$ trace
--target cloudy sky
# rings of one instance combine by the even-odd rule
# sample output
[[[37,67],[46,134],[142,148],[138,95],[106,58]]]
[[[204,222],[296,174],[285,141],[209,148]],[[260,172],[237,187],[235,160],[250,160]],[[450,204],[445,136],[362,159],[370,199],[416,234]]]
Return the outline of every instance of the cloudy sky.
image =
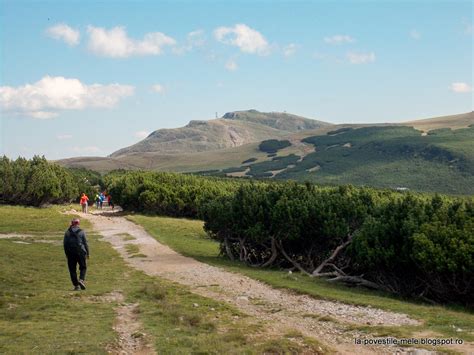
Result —
[[[155,129],[184,126],[190,119],[210,119],[229,111],[248,109],[264,111],[284,111],[336,123],[375,122],[392,122],[466,112],[473,110],[472,1],[466,1],[226,1],[101,1],[0,1],[0,112],[1,116],[0,153],[13,158],[41,154],[50,159],[91,155],[103,156],[138,141]]]

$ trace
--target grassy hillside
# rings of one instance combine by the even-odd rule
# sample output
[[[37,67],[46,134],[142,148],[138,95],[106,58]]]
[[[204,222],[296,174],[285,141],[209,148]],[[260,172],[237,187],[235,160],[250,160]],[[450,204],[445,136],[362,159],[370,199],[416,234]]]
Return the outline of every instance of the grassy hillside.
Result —
[[[416,120],[414,121],[402,122],[401,125],[411,126],[415,128],[426,132],[437,129],[444,128],[449,128],[453,129],[466,128],[474,123],[474,115],[473,111],[468,113],[438,117],[427,119]]]
[[[213,151],[199,152],[183,154],[134,153],[124,156],[115,158],[107,157],[94,157],[72,158],[58,161],[58,164],[69,167],[82,167],[104,173],[108,172],[112,170],[121,169],[133,170],[140,169],[162,171],[185,172],[192,172],[204,170],[218,170],[239,165],[250,156],[255,157],[260,161],[267,159],[267,154],[258,150],[258,143],[251,143],[239,147],[224,149]]]
[[[256,142],[269,138],[280,137],[288,134],[288,131],[283,131],[270,127],[250,122],[233,121],[223,120],[212,120],[208,121],[191,121],[186,127],[171,129],[161,129],[152,133],[145,139],[131,146],[118,150],[110,155],[115,158],[135,153],[148,153],[153,152],[159,154],[176,154],[207,151],[222,149],[239,146],[252,142]]]
[[[238,121],[255,123],[288,132],[296,132],[305,130],[316,129],[332,125],[326,122],[315,120],[283,112],[272,112],[266,113],[255,110],[249,110],[245,111],[238,111],[226,113],[222,118],[226,121]]]
[[[291,146],[279,150],[275,153],[277,158],[261,151],[258,142],[223,149],[179,154],[131,153],[122,156],[105,158],[75,158],[59,161],[63,165],[76,167],[81,166],[102,172],[118,169],[145,169],[162,171],[193,172],[211,171],[215,174],[222,176],[272,177],[278,179],[295,179],[301,181],[308,180],[316,182],[333,184],[348,183],[384,187],[404,187],[425,191],[436,191],[455,194],[473,193],[473,135],[474,113],[470,113],[406,122],[401,124],[339,125],[322,126],[316,129],[311,129],[300,122],[298,116],[292,120],[307,129],[286,134],[276,138],[290,141]],[[249,110],[227,114],[220,121],[228,121],[244,123],[268,119],[265,114]],[[273,120],[265,123],[282,129],[282,121],[285,114],[274,114]],[[337,134],[330,133],[345,128],[352,128]]]
[[[395,126],[348,128],[330,131],[323,135],[307,137],[302,142],[314,145],[315,151],[304,156],[292,155],[275,157],[270,161],[251,164],[246,176],[255,177],[273,177],[279,179],[309,180],[313,182],[335,184],[351,184],[393,188],[404,187],[414,190],[440,192],[455,194],[474,194],[474,127],[455,130],[445,129],[434,130],[425,135],[411,127]]]
[[[330,124],[290,114],[274,112],[265,113],[254,110],[225,113],[224,118],[204,121],[192,121],[184,127],[171,129],[160,129],[152,133],[145,139],[131,146],[118,150],[110,155],[114,158],[121,157],[136,153],[180,154],[216,150],[241,146],[249,143],[256,142],[271,138],[276,138],[303,130],[314,129]]]

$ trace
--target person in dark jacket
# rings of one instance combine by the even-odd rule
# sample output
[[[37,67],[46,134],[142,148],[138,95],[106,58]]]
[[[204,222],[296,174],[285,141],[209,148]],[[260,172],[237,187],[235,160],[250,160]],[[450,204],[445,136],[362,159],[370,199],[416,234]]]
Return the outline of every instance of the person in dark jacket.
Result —
[[[74,290],[83,290],[86,288],[85,283],[85,279],[87,267],[86,261],[89,257],[89,250],[85,232],[79,228],[80,220],[76,218],[71,221],[71,225],[65,233],[63,243],[68,265],[71,280],[74,286]],[[77,276],[77,264],[79,264],[79,269],[80,273],[78,280]]]

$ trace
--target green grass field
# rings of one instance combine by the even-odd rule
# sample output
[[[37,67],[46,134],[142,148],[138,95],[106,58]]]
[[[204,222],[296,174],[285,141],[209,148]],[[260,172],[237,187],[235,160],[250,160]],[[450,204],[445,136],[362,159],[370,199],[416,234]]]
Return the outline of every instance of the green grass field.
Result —
[[[318,280],[296,273],[289,274],[283,271],[248,267],[240,263],[231,261],[219,256],[219,245],[207,237],[203,230],[201,221],[136,215],[126,217],[142,226],[159,241],[167,245],[182,254],[212,265],[223,267],[230,271],[244,274],[278,288],[287,288],[299,293],[308,294],[316,298],[338,301],[350,304],[367,305],[397,312],[405,313],[415,319],[421,320],[424,324],[420,326],[402,328],[365,326],[358,328],[381,336],[387,335],[405,337],[428,332],[436,334],[440,336],[461,338],[467,341],[474,341],[474,312],[465,309],[456,307],[433,306],[400,299],[389,295],[359,288],[351,288],[327,283],[323,280]]]
[[[115,250],[90,230],[90,226],[85,220],[80,225],[87,231],[91,254],[88,268],[87,291],[72,292],[62,245],[62,238],[72,216],[60,214],[61,210],[69,210],[70,206],[39,209],[7,206],[0,206],[0,233],[17,233],[19,237],[4,239],[0,238],[0,339],[0,354],[36,354],[65,353],[69,354],[86,353],[100,354],[116,347],[117,335],[112,328],[116,318],[116,308],[122,303],[109,297],[116,292],[123,294],[124,302],[138,304],[138,317],[142,324],[146,340],[160,353],[174,354],[211,353],[249,354],[271,352],[278,348],[280,353],[317,352],[320,344],[302,337],[294,342],[294,333],[280,338],[264,333],[264,325],[243,315],[233,308],[219,302],[190,293],[186,288],[155,277],[150,277],[127,266]]]

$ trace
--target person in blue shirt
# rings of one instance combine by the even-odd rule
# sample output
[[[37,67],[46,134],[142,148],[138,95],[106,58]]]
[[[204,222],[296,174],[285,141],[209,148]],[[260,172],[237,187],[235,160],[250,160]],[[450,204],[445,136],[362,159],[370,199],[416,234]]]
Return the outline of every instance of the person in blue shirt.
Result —
[[[101,210],[103,207],[103,203],[105,199],[105,196],[103,192],[102,191],[99,197],[100,203],[99,201],[100,205]]]

